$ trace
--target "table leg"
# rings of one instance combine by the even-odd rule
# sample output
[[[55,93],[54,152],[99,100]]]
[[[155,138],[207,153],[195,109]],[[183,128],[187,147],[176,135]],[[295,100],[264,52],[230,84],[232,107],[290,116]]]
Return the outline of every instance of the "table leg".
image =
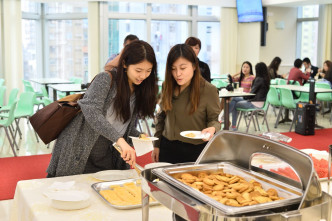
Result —
[[[222,129],[226,130],[229,130],[229,104],[230,98],[224,98],[224,128]]]
[[[53,100],[56,101],[57,99],[57,90],[53,89]]]
[[[142,221],[148,221],[149,219],[149,200],[150,196],[142,190],[141,192],[142,200]]]
[[[288,122],[292,122],[292,121],[289,117],[289,109],[285,109],[285,111],[284,115],[285,115],[284,119],[282,119],[281,122],[280,120],[278,124]]]

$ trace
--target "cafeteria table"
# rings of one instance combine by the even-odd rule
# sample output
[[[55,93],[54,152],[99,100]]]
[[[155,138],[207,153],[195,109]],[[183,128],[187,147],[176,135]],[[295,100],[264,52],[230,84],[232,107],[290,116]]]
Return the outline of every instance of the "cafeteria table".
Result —
[[[49,94],[49,90],[48,85],[53,84],[71,84],[74,82],[65,79],[57,78],[32,78],[34,79],[30,79],[29,81],[43,85],[45,85],[46,90]]]
[[[53,100],[56,101],[57,99],[57,92],[65,92],[67,96],[68,94],[69,96],[70,92],[81,92],[86,91],[86,89],[82,89],[81,84],[54,84],[48,86],[53,89]]]
[[[94,178],[93,174],[85,174],[81,175],[68,176],[60,177],[18,181],[14,197],[10,211],[10,221],[57,221],[61,220],[84,221],[99,220],[97,221],[122,220],[120,221],[142,220],[142,213],[141,208],[123,210],[121,209],[116,209],[107,204],[91,187],[92,183],[102,182]],[[89,194],[91,204],[87,208],[76,210],[62,210],[51,207],[51,200],[43,194],[54,182],[67,182],[69,181],[75,181],[75,187],[79,190]],[[150,220],[167,221],[172,221],[172,211],[161,205],[150,206],[150,212],[149,214]]]

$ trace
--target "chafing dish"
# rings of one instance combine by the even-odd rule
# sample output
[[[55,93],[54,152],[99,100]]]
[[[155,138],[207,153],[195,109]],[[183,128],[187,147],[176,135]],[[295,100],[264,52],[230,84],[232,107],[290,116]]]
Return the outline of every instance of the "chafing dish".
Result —
[[[208,143],[195,163],[179,164],[157,168],[144,170],[142,173],[142,199],[143,221],[148,220],[148,200],[150,195],[177,214],[187,220],[228,220],[306,220],[310,221],[323,219],[327,220],[331,220],[331,201],[332,197],[328,194],[321,191],[321,187],[310,156],[287,145],[263,138],[258,136],[226,131],[219,131]],[[232,173],[251,178],[253,177],[267,187],[277,188],[278,192],[287,197],[283,200],[243,207],[234,207],[226,206],[220,203],[192,188],[176,180],[172,175],[181,172],[208,170],[213,171],[221,168],[226,169]],[[298,177],[298,181],[271,172],[257,167],[252,166],[251,161],[257,154],[266,154],[280,159],[292,167]]]

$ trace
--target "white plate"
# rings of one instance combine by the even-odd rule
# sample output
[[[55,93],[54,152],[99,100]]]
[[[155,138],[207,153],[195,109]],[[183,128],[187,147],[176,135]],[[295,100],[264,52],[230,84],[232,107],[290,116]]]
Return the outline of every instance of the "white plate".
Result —
[[[131,170],[110,170],[102,171],[92,174],[93,177],[99,180],[104,181],[109,181],[122,180],[126,179],[137,178],[139,177],[137,173],[134,169],[129,169]]]
[[[309,154],[313,154],[311,155],[313,156],[318,160],[319,160],[323,159],[328,160],[328,152],[326,151],[321,151],[313,149],[301,149],[302,152],[304,152],[309,155]]]
[[[82,191],[74,190],[67,190],[65,191],[52,191],[45,193],[44,193],[47,197],[51,199],[51,206],[57,209],[66,210],[76,210],[85,208],[89,206],[90,204],[90,195],[87,193]]]
[[[148,142],[157,140],[160,138],[154,137],[145,137],[149,139],[141,139],[138,137],[136,137],[128,136],[134,140],[143,141]]]
[[[203,139],[206,137],[200,132],[202,131],[183,131],[179,133],[181,134],[180,135],[187,138],[192,139]],[[194,137],[190,137],[186,136],[187,134],[191,133],[195,135]]]

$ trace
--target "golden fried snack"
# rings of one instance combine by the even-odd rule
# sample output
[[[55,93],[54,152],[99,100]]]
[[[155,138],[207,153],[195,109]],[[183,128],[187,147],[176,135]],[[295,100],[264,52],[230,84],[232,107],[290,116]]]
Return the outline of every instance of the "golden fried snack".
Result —
[[[147,135],[143,134],[140,134],[139,137],[139,139],[144,140],[149,140],[151,139],[145,136]]]
[[[188,133],[184,135],[187,137],[194,138],[196,135],[193,133]]]
[[[221,169],[220,171],[206,172],[191,172],[181,173],[173,175],[174,178],[176,178],[183,183],[190,186],[195,189],[203,193],[207,196],[219,202],[229,206],[247,206],[254,205],[260,203],[265,203],[270,202],[276,200],[280,200],[284,198],[280,197],[279,199],[278,192],[274,189],[270,188],[269,190],[265,191],[262,187],[261,183],[254,180],[247,181],[241,176],[224,173]]]

